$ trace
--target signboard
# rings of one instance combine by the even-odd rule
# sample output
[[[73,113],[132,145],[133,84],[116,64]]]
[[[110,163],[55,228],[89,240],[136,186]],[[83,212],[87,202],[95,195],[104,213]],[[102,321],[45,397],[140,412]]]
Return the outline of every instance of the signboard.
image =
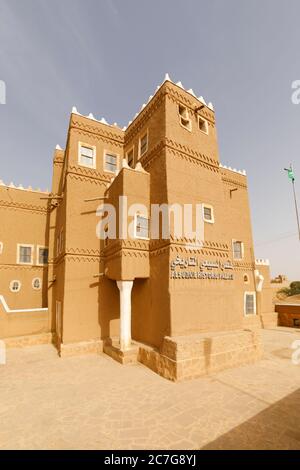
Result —
[[[234,279],[233,272],[232,272],[234,268],[230,260],[223,260],[225,261],[217,260],[218,261],[202,260],[197,257],[192,256],[185,258],[178,256],[173,260],[171,261],[170,266],[171,271],[170,276],[171,279],[201,279],[224,280],[229,281]]]

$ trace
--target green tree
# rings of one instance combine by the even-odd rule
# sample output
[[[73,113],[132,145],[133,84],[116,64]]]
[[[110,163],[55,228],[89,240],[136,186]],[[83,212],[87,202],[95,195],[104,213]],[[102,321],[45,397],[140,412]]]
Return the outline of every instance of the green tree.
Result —
[[[284,288],[279,291],[279,292],[289,296],[299,295],[300,293],[300,281],[293,281],[288,288]]]

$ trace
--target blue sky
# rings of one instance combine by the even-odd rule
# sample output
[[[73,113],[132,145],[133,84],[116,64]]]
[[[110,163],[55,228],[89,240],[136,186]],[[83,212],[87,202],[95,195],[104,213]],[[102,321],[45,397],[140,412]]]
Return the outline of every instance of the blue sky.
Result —
[[[65,145],[69,114],[74,104],[83,115],[91,112],[98,118],[104,117],[110,122],[116,121],[123,126],[128,122],[168,72],[174,81],[181,81],[186,88],[193,88],[195,92],[215,104],[221,163],[247,170],[256,256],[270,258],[273,274],[286,273],[292,279],[300,279],[300,243],[297,238],[297,230],[291,187],[282,169],[292,161],[299,180],[299,198],[300,194],[300,105],[291,104],[292,82],[300,78],[300,30],[299,26],[300,4],[298,0],[281,1],[275,0],[180,0],[0,0],[0,79],[5,81],[7,89],[7,105],[0,105],[0,178],[7,182],[45,188],[51,186],[52,154],[56,144]]]

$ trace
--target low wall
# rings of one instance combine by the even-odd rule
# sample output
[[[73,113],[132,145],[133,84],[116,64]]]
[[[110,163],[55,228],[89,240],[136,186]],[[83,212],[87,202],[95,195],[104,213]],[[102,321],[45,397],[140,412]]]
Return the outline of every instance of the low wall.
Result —
[[[178,381],[195,378],[201,376],[217,372],[221,370],[249,363],[254,362],[261,358],[263,353],[260,330],[249,330],[235,331],[185,336],[169,337],[165,337],[161,349],[157,350],[147,347],[139,347],[139,353],[138,360],[151,369],[166,378],[173,381]]]
[[[276,304],[275,309],[278,314],[278,318],[279,326],[292,327],[296,327],[300,328],[300,304],[290,304],[286,303],[288,304]]]
[[[0,295],[0,338],[5,340],[10,339],[9,343],[17,344],[17,341],[12,341],[13,338],[21,337],[22,339],[21,343],[24,345],[27,343],[31,345],[32,341],[25,341],[24,338],[33,336],[38,338],[39,344],[42,337],[48,338],[49,334],[51,330],[50,325],[48,308],[32,309],[18,309],[14,310],[10,309],[2,295]]]

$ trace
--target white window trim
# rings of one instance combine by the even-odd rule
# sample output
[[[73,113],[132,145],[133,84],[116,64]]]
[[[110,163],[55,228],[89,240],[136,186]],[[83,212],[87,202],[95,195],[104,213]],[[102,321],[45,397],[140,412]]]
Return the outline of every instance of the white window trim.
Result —
[[[96,146],[79,141],[78,144],[78,165],[83,167],[92,169],[96,169]],[[93,164],[92,166],[81,163],[81,148],[82,146],[93,150]]]
[[[256,292],[254,291],[248,291],[244,292],[244,316],[247,317],[251,316],[256,315]],[[255,312],[246,314],[246,296],[248,295],[252,295],[254,298],[254,311]]]
[[[34,245],[32,244],[19,243],[21,244],[17,244],[17,264],[24,265],[33,265],[34,255]],[[31,261],[27,263],[28,262],[21,262],[20,259],[20,247],[32,248],[31,249]]]
[[[3,252],[3,246],[4,246],[2,241],[1,243],[0,241],[0,256]]]
[[[177,110],[179,118],[179,122],[181,126],[182,127],[186,130],[190,132],[192,132],[192,122],[190,114],[190,112],[187,106],[180,103],[178,103]],[[185,107],[188,113],[189,127],[186,127],[186,126],[182,124],[181,119],[182,119],[182,115],[180,113],[179,108],[180,106]]]
[[[103,171],[110,174],[115,175],[118,173],[119,169],[120,155],[111,150],[107,149],[104,149],[103,156]],[[116,172],[112,172],[112,171],[106,169],[105,166],[105,158],[106,154],[108,154],[116,157]]]
[[[214,215],[214,210],[213,206],[209,204],[203,203],[202,206],[202,214],[204,222],[212,224],[214,224],[215,220]],[[204,209],[206,208],[211,209],[211,211],[212,219],[210,220],[205,218],[205,214]]]
[[[11,292],[14,293],[16,293],[20,291],[22,284],[19,280],[12,280],[10,283],[9,287]],[[15,282],[16,282],[20,285],[19,286],[18,290],[13,290],[12,287]]]
[[[147,130],[140,135],[138,143],[138,155],[139,159],[144,155],[146,154],[149,148],[149,131],[147,127]],[[147,135],[147,147],[145,151],[141,155],[141,142],[142,138],[146,135]]]
[[[134,238],[137,239],[146,240],[150,240],[150,237],[143,237],[137,234],[137,216],[142,217],[148,220],[148,235],[150,231],[150,220],[148,216],[142,213],[135,213],[134,218]]]
[[[202,116],[198,115],[198,128],[200,131],[201,132],[206,135],[208,135],[209,134],[208,121],[204,118]],[[201,120],[204,121],[206,126],[206,131],[201,130],[199,125],[199,121]]]
[[[33,278],[32,283],[32,288],[37,291],[41,290],[42,286],[42,282],[41,278],[37,277],[35,278]],[[40,286],[38,288],[34,286],[34,282],[37,280],[38,280],[40,284]]]
[[[134,151],[135,149],[134,144],[126,153],[126,160],[129,166],[128,158],[128,154],[132,151],[133,151],[133,165],[134,163],[134,157],[135,153]]]
[[[39,262],[39,253],[40,249],[46,249],[48,250],[48,254],[49,256],[49,252],[48,247],[40,245],[37,245],[36,263],[37,266],[46,266],[49,264],[47,263],[48,264],[40,263]]]
[[[237,239],[232,239],[232,252],[233,260],[237,260],[236,261],[244,259],[244,244],[241,240]],[[240,242],[241,244],[242,254],[242,256],[243,257],[239,258],[234,257],[234,243],[236,242]]]

